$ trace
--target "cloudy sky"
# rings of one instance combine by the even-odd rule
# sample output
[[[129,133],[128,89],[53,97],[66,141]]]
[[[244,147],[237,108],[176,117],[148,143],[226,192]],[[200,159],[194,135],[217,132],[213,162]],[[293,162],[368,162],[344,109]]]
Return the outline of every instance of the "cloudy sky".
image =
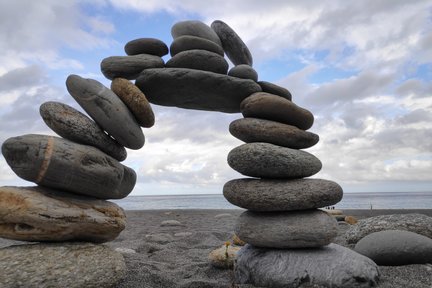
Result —
[[[68,74],[76,74],[110,84],[100,73],[99,64],[104,57],[123,54],[124,43],[143,36],[159,38],[169,45],[172,41],[170,30],[173,24],[182,20],[200,20],[208,24],[217,18],[227,23],[240,35],[251,50],[259,79],[274,82],[292,91],[294,102],[314,112],[316,124],[309,130],[320,135],[320,143],[307,150],[322,160],[324,169],[314,177],[330,179],[339,182],[346,192],[375,191],[431,191],[432,184],[432,1],[378,0],[348,1],[303,1],[269,0],[265,1],[133,0],[58,1],[54,0],[0,0],[0,142],[17,135],[32,133],[53,134],[39,117],[39,105],[46,101],[60,101],[82,110],[67,93],[64,83]],[[132,195],[213,193],[221,193],[224,182],[241,176],[227,166],[226,156],[231,149],[242,143],[228,133],[228,124],[242,115],[195,111],[152,105],[156,115],[156,126],[144,130],[147,144],[139,151],[128,150],[128,159],[123,163],[134,168],[138,175],[138,183]],[[16,176],[1,157],[0,162],[0,185],[30,185]]]

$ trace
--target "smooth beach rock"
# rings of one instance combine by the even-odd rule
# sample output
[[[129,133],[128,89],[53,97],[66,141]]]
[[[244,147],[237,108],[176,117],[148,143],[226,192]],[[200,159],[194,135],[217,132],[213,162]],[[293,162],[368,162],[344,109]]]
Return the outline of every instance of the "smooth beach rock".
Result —
[[[347,248],[332,243],[330,245],[314,249],[296,249],[288,250],[259,248],[247,245],[238,252],[234,267],[235,281],[238,284],[252,284],[256,287],[294,287],[321,287],[345,288],[350,287],[367,288],[377,286],[379,278],[379,270],[376,264],[371,260]]]
[[[181,52],[177,54],[167,61],[166,67],[171,68],[186,68],[199,70],[208,71],[221,74],[226,74],[228,70],[228,63],[223,57],[218,54],[204,50],[189,50]]]
[[[0,249],[0,287],[7,288],[17,287],[36,288],[61,287],[77,288],[86,287],[115,287],[118,282],[126,276],[126,266],[123,256],[117,252],[104,245],[96,245],[88,243],[58,243],[54,244],[18,245]]]
[[[182,226],[184,225],[180,222],[176,220],[165,220],[161,222],[161,226]]]
[[[2,153],[12,170],[22,179],[36,183],[40,185],[103,199],[120,199],[126,197],[132,190],[136,181],[136,174],[132,169],[123,165],[113,158],[94,147],[75,143],[68,140],[52,136],[29,134],[10,138],[2,144]]]
[[[336,204],[342,199],[343,193],[342,188],[336,183],[332,181],[320,179],[298,179],[292,180],[264,179],[244,178],[242,179],[235,179],[228,182],[223,186],[223,196],[232,204],[253,211],[283,211],[313,209]]]
[[[432,239],[432,218],[423,214],[416,214],[405,214],[385,215],[377,216],[359,220],[357,224],[352,226],[347,230],[345,235],[347,242],[351,244],[356,243],[365,236],[375,232],[386,230],[401,230],[413,232],[427,237]]]
[[[320,247],[329,244],[337,235],[337,222],[328,214],[319,210],[305,210],[303,211],[275,212],[261,212],[245,211],[239,217],[235,229],[235,234],[245,242],[258,247],[263,247],[287,249],[292,248],[303,248]]]
[[[280,96],[287,99],[291,101],[292,100],[292,96],[290,92],[285,88],[267,81],[259,81],[257,82],[261,87],[263,92],[264,92],[275,95]]]
[[[248,143],[237,147],[230,151],[228,155],[228,163],[231,168],[244,175],[253,177],[266,178],[282,178],[287,179],[309,177],[319,172],[322,167],[320,160],[313,155],[304,151],[282,147],[267,143]]]
[[[387,230],[383,231],[375,232],[364,237],[356,244],[354,250],[359,253],[373,260],[376,264],[386,266],[394,266],[414,264],[421,264],[432,263],[432,239],[412,232],[399,230]]]
[[[172,43],[170,47],[170,53],[172,57],[179,53],[184,51],[197,49],[204,50],[216,53],[220,55],[220,56],[224,56],[224,51],[222,47],[214,42],[204,38],[188,35],[184,35],[186,36],[181,36],[175,39]]]
[[[264,92],[259,92],[253,94],[240,103],[240,109],[244,117],[250,117],[271,120],[295,126],[302,130],[306,130],[312,127],[314,120],[313,114],[309,111],[298,106],[285,98]]]
[[[208,257],[209,261],[212,266],[217,268],[228,269],[233,267],[235,258],[238,252],[241,248],[241,247],[229,245],[227,248],[224,244],[223,246],[212,251],[210,253]]]
[[[169,106],[173,106],[181,108],[224,112],[229,113],[238,113],[240,108],[240,102],[253,93],[261,89],[258,84],[251,80],[246,80],[206,71],[202,71],[182,68],[165,68],[163,69],[150,69],[143,71],[139,78],[137,79],[136,84],[144,93],[150,102],[158,105]]]
[[[101,63],[101,71],[106,78],[111,80],[115,78],[124,78],[130,80],[136,79],[143,70],[151,68],[160,68],[164,67],[164,62],[162,58],[158,56],[147,54],[137,54],[139,55],[123,56],[113,56],[105,58]]]
[[[229,76],[245,79],[250,79],[256,82],[258,79],[258,75],[256,71],[250,66],[245,64],[242,64],[232,67],[228,73]]]
[[[147,99],[140,89],[132,83],[126,79],[122,78],[115,78],[111,84],[111,89],[126,105],[132,113],[135,118],[140,126],[144,127],[149,128],[153,126],[155,122],[155,117],[152,109]]]
[[[302,149],[314,146],[319,140],[319,136],[316,134],[302,130],[294,126],[269,120],[253,118],[242,118],[231,122],[229,129],[230,133],[235,137],[247,143],[259,142],[263,142],[294,149]]]
[[[223,48],[228,57],[234,65],[246,64],[252,67],[253,61],[252,56],[247,46],[232,28],[222,21],[216,20],[211,24],[211,28],[215,31],[219,38],[222,43]]]
[[[207,39],[217,44],[222,47],[221,41],[215,31],[203,22],[194,20],[189,20],[185,21],[181,21],[172,26],[171,33],[173,39],[175,39],[186,35],[199,37]]]
[[[162,41],[158,39],[154,38],[140,38],[138,39],[132,40],[127,43],[124,48],[126,54],[129,55],[146,54],[155,55],[161,57],[168,54],[168,48],[166,44]]]
[[[122,208],[113,203],[88,197],[75,195],[65,192],[46,188],[39,186],[37,187],[0,187],[0,232],[0,237],[24,241],[87,241],[100,243],[114,240],[126,226],[126,216]]]
[[[82,144],[94,146],[119,161],[122,161],[126,159],[127,153],[124,147],[119,144],[105,133],[95,122],[85,115],[72,107],[62,103],[50,101],[43,103],[40,107],[40,114],[47,126],[60,136],[66,139]]]
[[[131,149],[140,149],[144,144],[144,135],[142,131],[131,112],[115,93],[96,80],[83,78],[77,75],[69,75],[66,81],[66,85],[69,92],[72,96],[96,123],[102,127],[106,132],[117,140],[121,145]]]

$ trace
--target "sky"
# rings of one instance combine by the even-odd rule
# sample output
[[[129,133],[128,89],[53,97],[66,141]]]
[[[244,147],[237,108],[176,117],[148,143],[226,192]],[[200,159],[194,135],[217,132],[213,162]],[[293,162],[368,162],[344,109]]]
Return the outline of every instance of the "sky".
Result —
[[[106,57],[125,54],[123,48],[128,41],[144,37],[159,38],[169,46],[172,41],[170,31],[173,24],[185,20],[200,20],[208,24],[220,19],[231,26],[249,47],[259,79],[272,82],[287,88],[292,94],[294,103],[311,111],[315,116],[315,122],[310,131],[320,135],[320,143],[306,150],[319,158],[323,164],[322,171],[312,177],[336,181],[348,192],[389,192],[432,191],[432,1],[378,0],[348,1],[342,0],[322,1],[254,0],[222,1],[182,0],[96,0],[92,1],[50,0],[0,0],[0,144],[10,137],[31,133],[55,135],[44,123],[39,115],[39,106],[45,101],[60,101],[83,111],[66,90],[65,81],[69,73],[95,79],[109,87],[110,83],[100,72],[100,62]],[[243,143],[229,134],[228,124],[243,115],[190,110],[152,105],[156,118],[155,127],[143,129],[147,142],[141,150],[128,150],[128,158],[123,163],[137,171],[137,183],[132,195],[222,193],[223,184],[231,179],[244,177],[228,167],[226,157],[230,150]],[[2,156],[0,162],[0,185],[28,186],[33,184],[17,178]]]

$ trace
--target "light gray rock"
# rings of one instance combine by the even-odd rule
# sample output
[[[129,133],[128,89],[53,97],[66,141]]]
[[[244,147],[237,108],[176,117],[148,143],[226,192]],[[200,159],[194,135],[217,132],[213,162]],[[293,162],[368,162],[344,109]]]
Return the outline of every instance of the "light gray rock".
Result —
[[[126,223],[126,216],[122,208],[113,203],[88,197],[80,196],[57,190],[39,187],[0,187],[0,232],[0,237],[23,241],[69,241],[73,240],[97,242],[98,243],[110,241],[116,238],[125,227]]]
[[[204,23],[200,21],[192,20],[188,20],[186,21],[182,21],[177,23],[172,27],[171,32],[173,39],[186,35],[199,37],[207,39],[217,44],[222,47],[221,41],[216,33],[209,26]]]
[[[150,234],[146,235],[145,236],[146,241],[151,242],[155,242],[160,244],[164,244],[169,243],[173,241],[173,237],[169,234],[165,233],[158,233],[154,234]]]
[[[179,53],[184,51],[197,49],[204,50],[216,53],[220,55],[220,56],[224,56],[224,51],[222,47],[214,42],[204,38],[187,35],[175,38],[170,47],[170,53],[172,57]]]
[[[280,96],[287,99],[291,101],[292,100],[292,96],[290,92],[285,88],[270,82],[264,81],[258,81],[258,83],[261,87],[263,92],[264,92],[275,95]]]
[[[250,66],[245,64],[242,64],[232,67],[228,73],[229,76],[231,76],[244,79],[250,79],[256,82],[258,79],[258,75],[256,71]]]
[[[137,54],[139,55],[123,56],[111,56],[106,58],[102,60],[101,65],[101,71],[106,78],[111,80],[115,78],[124,78],[130,80],[136,79],[143,70],[151,68],[160,68],[164,67],[164,62],[162,58],[158,56],[154,55],[146,54]]]
[[[67,287],[71,288],[92,287],[115,287],[118,282],[126,276],[126,267],[123,256],[119,253],[112,250],[106,246],[86,243],[60,243],[58,244],[43,244],[11,246],[6,248],[0,249],[0,287],[7,288],[23,287],[30,288]]]
[[[354,250],[359,253],[373,260],[376,264],[386,266],[394,266],[414,264],[421,264],[432,263],[432,239],[412,232],[400,230],[386,230],[384,231],[374,232],[361,239],[355,246]]]
[[[150,102],[158,105],[179,107],[179,108],[236,113],[240,112],[240,102],[253,93],[261,89],[258,84],[251,80],[246,80],[215,73],[190,69],[180,68],[166,68],[162,69],[150,69],[143,71],[139,78],[137,79],[136,84],[144,93]]]
[[[46,124],[50,128],[60,136],[64,138],[81,144],[94,146],[119,161],[122,161],[126,159],[127,153],[124,147],[119,144],[105,133],[95,122],[85,115],[72,107],[62,103],[50,101],[43,103],[40,107],[40,114]]]
[[[176,220],[165,220],[161,222],[161,226],[182,226],[184,225],[180,222]]]
[[[143,132],[130,111],[115,93],[96,80],[83,78],[77,75],[69,75],[66,81],[66,85],[69,92],[72,96],[88,114],[92,118],[109,134],[117,140],[121,145],[131,149],[139,149],[143,146],[145,141]]]
[[[168,48],[166,44],[162,41],[158,39],[154,38],[140,38],[129,41],[125,46],[124,49],[127,55],[131,55],[146,54],[155,55],[161,57],[168,54]]]
[[[342,199],[343,193],[342,188],[336,183],[332,181],[320,179],[298,179],[292,180],[264,179],[244,178],[242,179],[235,179],[226,183],[223,188],[223,196],[232,204],[253,211],[280,211],[303,210],[323,207],[333,205],[337,203]]]
[[[288,287],[317,287],[315,285],[320,285],[319,287],[345,288],[349,287],[366,288],[377,286],[379,278],[379,271],[377,265],[371,260],[347,248],[335,244],[331,244],[325,247],[314,249],[302,249],[284,250],[259,248],[247,245],[238,252],[235,265],[235,282],[241,284],[252,284],[256,287],[273,287],[277,288]]]
[[[94,147],[75,143],[65,139],[51,136],[29,134],[10,138],[2,144],[2,153],[8,164],[17,175],[25,180],[33,182],[40,185],[103,199],[120,199],[126,197],[132,190],[136,181],[136,175],[134,171]]]
[[[171,68],[186,68],[199,70],[208,71],[221,74],[226,74],[228,70],[228,63],[223,57],[218,54],[204,50],[194,49],[180,52],[167,61],[166,67]]]
[[[337,223],[333,217],[322,211],[318,210],[305,210],[301,211],[277,212],[261,212],[245,211],[239,217],[235,229],[235,234],[242,240],[254,246],[262,247],[288,249],[291,248],[307,248],[320,247],[329,244],[337,235]]]
[[[228,163],[231,168],[244,175],[253,177],[266,178],[279,178],[288,179],[308,177],[318,173],[322,167],[320,160],[311,154],[304,151],[278,146],[272,144],[259,142],[257,143],[250,143],[239,146],[230,151],[228,155]]]

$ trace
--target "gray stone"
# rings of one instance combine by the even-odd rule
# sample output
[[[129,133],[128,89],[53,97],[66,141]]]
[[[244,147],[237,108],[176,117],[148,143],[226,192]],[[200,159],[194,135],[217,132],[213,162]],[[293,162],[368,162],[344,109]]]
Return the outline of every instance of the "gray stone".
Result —
[[[313,114],[309,111],[296,105],[292,102],[285,98],[275,95],[263,92],[255,93],[243,100],[241,104],[240,109],[244,117],[250,117],[271,120],[295,126],[302,130],[306,130],[313,126],[314,118]]]
[[[285,88],[277,85],[273,83],[265,81],[258,81],[258,83],[261,87],[263,92],[264,92],[275,95],[280,96],[287,99],[291,101],[292,100],[292,96],[290,92]]]
[[[253,118],[242,118],[234,121],[230,124],[229,129],[230,133],[235,137],[247,143],[258,142],[263,142],[294,149],[302,149],[314,146],[319,140],[319,136],[316,134],[302,130],[294,126],[269,120]]]
[[[199,37],[207,39],[217,44],[222,47],[221,41],[215,31],[203,22],[194,20],[189,20],[185,21],[181,21],[172,26],[171,33],[172,37],[175,39],[186,35]]]
[[[302,249],[284,250],[259,248],[247,245],[238,252],[235,265],[235,282],[241,284],[252,284],[256,287],[273,287],[277,288],[288,287],[318,287],[314,285],[321,287],[344,288],[350,287],[365,288],[377,286],[379,278],[379,271],[377,265],[371,260],[347,248],[335,244],[331,244],[322,248],[310,249]]]
[[[253,61],[252,56],[247,46],[232,28],[222,21],[216,20],[211,24],[211,28],[215,31],[219,38],[222,43],[224,50],[228,57],[234,65],[246,64],[252,67]]]
[[[167,61],[166,67],[171,68],[186,68],[199,70],[208,71],[221,74],[226,74],[228,70],[228,63],[223,57],[218,54],[204,50],[189,50],[181,52],[177,54]]]
[[[101,63],[101,71],[106,78],[111,80],[115,78],[124,78],[130,80],[136,79],[143,70],[151,68],[160,68],[164,67],[164,62],[162,58],[158,56],[147,54],[137,54],[139,55],[123,56],[111,56],[104,59]]]
[[[117,160],[122,161],[126,159],[127,153],[124,147],[123,147],[105,133],[95,122],[85,115],[72,107],[62,103],[50,101],[43,103],[40,107],[40,114],[46,124],[50,128],[60,136],[66,139],[82,144],[94,146]]]
[[[182,226],[184,225],[180,222],[176,220],[165,220],[161,222],[161,225],[162,227],[167,226]]]
[[[143,132],[130,111],[115,93],[96,80],[83,78],[77,75],[70,75],[67,79],[66,84],[68,91],[72,96],[88,114],[92,118],[110,135],[116,139],[122,145],[131,149],[139,149],[143,146],[145,141]]]
[[[2,153],[10,167],[17,175],[25,180],[33,182],[43,186],[49,187],[103,199],[118,199],[126,197],[132,190],[136,181],[136,174],[132,169],[123,165],[113,158],[105,154],[96,148],[91,146],[78,144],[62,138],[51,136],[29,134],[24,136],[12,137],[5,141],[2,146]]]
[[[204,38],[187,35],[175,38],[170,47],[170,53],[172,57],[179,53],[184,51],[197,49],[204,50],[216,53],[220,55],[220,56],[224,56],[224,51],[222,47],[214,42]]]
[[[250,66],[245,64],[242,64],[232,67],[228,73],[229,76],[231,76],[244,79],[250,79],[256,82],[258,79],[258,75],[256,71]]]
[[[373,260],[376,264],[386,266],[394,266],[414,264],[421,264],[432,263],[432,239],[412,232],[399,230],[387,230],[383,231],[375,232],[364,237],[356,244],[354,250],[359,253]]]
[[[239,217],[235,229],[235,234],[242,240],[254,246],[262,247],[288,249],[291,248],[307,248],[320,247],[329,244],[337,235],[337,223],[333,217],[322,211],[318,210],[305,210],[301,211],[277,212],[261,212],[245,211]]]
[[[432,217],[421,214],[396,214],[394,215],[382,215],[359,220],[357,224],[350,227],[350,228],[345,235],[348,243],[354,244],[367,235],[384,230],[401,230],[413,232],[427,237],[432,239]]]
[[[23,241],[69,241],[74,240],[95,242],[99,243],[114,240],[126,226],[126,216],[122,208],[113,203],[88,197],[75,195],[62,191],[39,187],[0,187],[0,232],[0,237]]]
[[[244,175],[253,177],[266,178],[282,178],[287,179],[309,177],[319,172],[322,167],[320,160],[313,155],[304,151],[278,146],[267,143],[248,143],[237,147],[230,151],[228,155],[228,163],[231,168]]]
[[[43,244],[11,246],[0,250],[0,287],[7,288],[23,287],[30,288],[67,287],[71,288],[92,287],[115,287],[118,282],[126,276],[126,267],[123,256],[119,253],[112,250],[106,246],[87,243],[61,243],[57,244]]]
[[[243,178],[245,179],[235,179],[228,182],[223,186],[223,196],[232,204],[253,211],[285,211],[310,209],[323,207],[336,204],[342,199],[343,193],[342,188],[336,183],[332,181],[320,179],[302,179],[288,180]]]
[[[162,69],[151,69],[145,70],[137,80],[136,84],[147,97],[151,103],[166,106],[173,106],[181,108],[224,112],[229,113],[238,113],[240,110],[240,105],[241,101],[253,93],[262,89],[254,81],[241,79],[211,72],[180,68],[166,68]]]
[[[154,55],[161,57],[168,54],[168,48],[166,44],[162,41],[158,39],[154,38],[140,38],[128,42],[125,46],[124,49],[127,55],[147,54]]]
[[[155,242],[161,244],[165,244],[169,243],[173,241],[173,237],[169,234],[165,233],[158,233],[154,234],[150,234],[146,235],[145,236],[146,241],[151,242]]]

